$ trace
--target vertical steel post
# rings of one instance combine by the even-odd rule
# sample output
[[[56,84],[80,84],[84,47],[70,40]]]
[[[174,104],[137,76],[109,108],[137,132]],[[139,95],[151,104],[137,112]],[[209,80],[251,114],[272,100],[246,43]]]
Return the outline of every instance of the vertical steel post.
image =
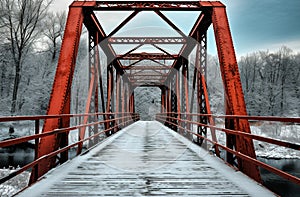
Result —
[[[86,102],[85,111],[86,114],[90,112],[90,107],[91,99],[93,95],[94,86],[95,80],[94,81],[95,77],[94,70],[93,68],[91,71],[91,77],[89,85],[89,89]],[[85,135],[86,127],[81,127],[79,130],[78,137],[78,141],[84,139]],[[78,155],[82,152],[83,144],[84,143],[79,143],[78,146],[77,151],[77,155]],[[89,116],[85,116],[84,115],[82,124],[87,124],[88,122]]]
[[[124,115],[123,113],[124,119],[124,126],[127,126],[128,123],[126,123],[127,119],[128,118],[124,118],[127,116],[126,112],[128,112],[128,90],[129,92],[128,83],[126,82],[123,84],[125,85],[124,90]]]
[[[126,112],[128,113],[130,109],[130,85],[128,82],[127,84],[126,99]],[[126,121],[128,121],[128,117],[127,116]],[[125,124],[128,125],[128,122]],[[125,115],[128,116],[128,114]]]
[[[207,51],[206,46],[206,33],[201,35],[200,36],[198,31],[197,34],[199,42],[199,45],[197,53],[197,81],[197,89],[198,109],[198,114],[207,114],[207,105],[204,93],[204,89],[203,88],[205,84],[204,84],[202,80],[202,75],[205,79],[206,73],[206,55]],[[197,129],[197,133],[205,137],[207,136],[207,127],[202,126],[198,126]],[[208,117],[206,116],[198,116],[198,122],[208,125]],[[197,138],[197,143],[201,145],[203,143],[203,139],[199,138]]]
[[[105,123],[105,129],[108,129],[112,127],[112,122],[110,121],[112,118],[112,103],[113,81],[113,67],[110,63],[107,68],[107,98],[106,109],[106,113],[110,113],[111,114],[106,114],[106,121],[109,121]],[[105,133],[107,134],[105,135],[109,136],[114,132],[111,130]]]
[[[168,83],[167,90],[167,121],[171,121],[171,117],[170,119],[171,113],[171,85],[170,81],[166,82]],[[169,123],[167,123],[166,127],[167,125],[170,129],[171,128],[171,124]]]
[[[176,89],[177,105],[177,116],[178,120],[177,123],[180,127],[181,123],[181,101],[180,86],[180,75],[179,70],[176,70]],[[179,127],[178,132],[182,133],[182,128],[181,130]]]
[[[172,121],[171,121],[173,124],[171,126],[172,129],[177,132],[178,130],[178,122],[176,118],[177,118],[177,104],[176,87],[176,72],[173,70],[171,78],[170,86],[171,88],[171,110],[172,114],[171,112]]]
[[[121,110],[122,114],[121,112],[122,120],[122,126],[125,127],[125,120],[124,116],[125,108],[125,97],[126,89],[124,80],[122,80],[122,86],[121,91],[122,89],[121,94]]]
[[[116,71],[116,111],[115,109],[116,114],[115,117],[117,118],[116,123],[117,124],[119,124],[120,120],[117,119],[120,117],[120,100],[121,102],[120,98],[121,84],[120,73],[117,69]]]
[[[129,104],[130,108],[129,111],[130,113],[134,113],[134,91],[132,87],[130,89],[130,97],[129,102],[130,100]]]
[[[101,105],[103,116],[103,120],[105,120],[105,114],[104,114],[106,109],[105,106],[105,102],[103,86],[102,73],[103,75],[102,71],[100,59],[99,44],[98,46],[99,40],[99,31],[97,31],[96,34],[96,44],[95,48],[96,58],[95,56],[96,63],[95,61],[96,74],[98,77],[99,88],[100,90]]]
[[[183,119],[188,120],[190,120],[188,113],[189,113],[189,100],[188,83],[188,69],[187,60],[183,58],[182,57],[181,63],[182,61],[182,112],[184,113],[183,117],[184,115]],[[190,130],[190,127],[188,123],[186,122],[184,122],[183,125],[184,130],[184,135],[186,135],[189,133],[185,130],[187,129]]]
[[[89,81],[93,80],[93,87],[89,87],[92,91],[92,95],[91,95],[89,104],[90,105],[89,109],[90,110],[85,112],[88,113],[97,113],[98,111],[98,93],[97,72],[96,67],[98,58],[97,55],[97,49],[96,51],[97,45],[97,40],[98,40],[97,36],[97,32],[91,32],[89,31],[89,76]],[[92,136],[98,132],[98,125],[93,125],[95,126],[89,126],[88,129],[89,133],[89,136]],[[89,147],[91,147],[95,145],[98,141],[98,137],[89,140]],[[92,122],[97,121],[98,117],[99,116],[89,116],[88,118],[89,122]]]
[[[161,113],[164,113],[166,110],[166,91],[165,86],[163,86],[159,89],[161,89]]]

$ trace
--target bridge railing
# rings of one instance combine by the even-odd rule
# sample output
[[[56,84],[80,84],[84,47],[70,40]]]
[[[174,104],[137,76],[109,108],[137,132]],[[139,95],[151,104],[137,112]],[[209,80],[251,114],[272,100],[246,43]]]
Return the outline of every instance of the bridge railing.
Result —
[[[38,172],[37,167],[40,162],[45,159],[54,157],[59,158],[59,155],[65,153],[71,149],[77,147],[77,151],[77,155],[82,151],[78,151],[81,146],[82,149],[82,144],[99,136],[104,135],[112,131],[117,131],[122,128],[127,126],[133,122],[139,120],[139,115],[136,113],[124,112],[126,113],[102,113],[80,114],[70,114],[54,115],[32,116],[0,117],[0,123],[7,123],[25,121],[33,121],[35,126],[34,125],[35,134],[31,135],[18,137],[13,139],[8,139],[0,142],[0,148],[5,148],[14,146],[34,140],[35,153],[35,157],[33,161],[16,170],[8,175],[4,177],[0,177],[0,184],[2,184],[25,171]],[[45,155],[39,157],[38,152],[38,145],[40,140],[48,136],[66,133],[68,135],[70,131],[78,130],[79,133],[81,128],[86,129],[86,128],[95,125],[103,125],[104,129],[94,132],[94,134],[84,138],[85,139],[79,139],[75,142],[69,144],[64,147],[60,148],[55,151]],[[40,133],[40,122],[49,119],[77,118],[86,116],[91,117],[98,117],[107,116],[114,117],[113,119],[101,120],[97,119],[97,121],[89,122],[86,124],[81,124],[64,128],[61,128],[46,132]],[[112,127],[104,128],[105,124]],[[114,123],[112,124],[106,124],[107,123]]]
[[[197,131],[193,126],[199,126],[211,129],[213,132],[217,131],[226,135],[232,135],[259,141],[295,150],[296,151],[300,151],[300,143],[292,142],[287,141],[250,133],[246,133],[238,130],[234,130],[221,127],[217,124],[219,126],[208,124],[204,124],[197,121],[197,117],[208,117],[213,118],[217,123],[216,119],[222,119],[223,123],[225,119],[229,119],[237,121],[244,119],[251,121],[259,121],[278,122],[288,124],[292,124],[299,125],[300,121],[300,118],[289,118],[269,116],[249,116],[227,115],[200,114],[169,112],[171,113],[160,113],[155,116],[157,120],[163,123],[171,128],[177,128],[177,131],[182,134],[194,141],[194,137],[199,138],[208,143],[210,143],[215,152],[219,151],[221,149],[232,154],[237,158],[249,162],[267,170],[282,177],[283,178],[300,185],[300,178],[290,174],[256,159],[235,150],[226,146],[226,144],[218,142],[218,140],[213,140],[210,136],[210,138],[205,135],[201,135],[197,133]],[[183,117],[182,114],[186,115],[187,119],[181,119],[177,117]],[[224,156],[216,154],[218,156],[226,162]],[[232,166],[232,167],[236,168],[236,166]]]

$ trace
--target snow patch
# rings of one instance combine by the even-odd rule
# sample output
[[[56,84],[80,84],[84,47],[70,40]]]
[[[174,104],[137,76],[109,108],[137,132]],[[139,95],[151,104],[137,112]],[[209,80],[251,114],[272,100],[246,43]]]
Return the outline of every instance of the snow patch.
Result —
[[[12,196],[18,192],[22,189],[27,186],[29,180],[30,174],[30,173],[26,171],[22,173],[0,185],[0,196],[3,197],[8,197]],[[15,168],[11,168],[9,169],[0,169],[0,176],[1,178],[4,177],[17,170],[19,168],[13,169]]]
[[[254,125],[250,126],[252,134],[254,134],[270,138],[277,139],[298,144],[300,143],[300,125],[287,125],[279,123],[267,122],[260,125]],[[257,157],[260,157],[272,159],[300,159],[300,151],[295,150],[290,148],[283,147],[276,145],[260,141],[254,140],[254,144]],[[225,132],[220,131],[216,130],[216,134],[217,138],[219,144],[226,145],[226,136]],[[207,137],[211,140],[211,133],[208,128]],[[219,128],[224,128],[224,124],[217,124],[216,126]],[[197,126],[193,124],[193,131],[197,133]],[[194,136],[194,140],[197,138]],[[209,150],[212,147],[208,147]]]

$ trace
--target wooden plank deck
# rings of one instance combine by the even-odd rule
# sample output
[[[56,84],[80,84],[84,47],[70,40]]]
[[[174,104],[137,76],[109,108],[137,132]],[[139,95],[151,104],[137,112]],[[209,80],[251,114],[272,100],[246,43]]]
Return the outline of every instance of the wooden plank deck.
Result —
[[[80,156],[51,171],[47,174],[38,182],[17,196],[31,196],[275,196],[272,193],[247,177],[239,172],[235,171],[226,165],[220,160],[212,156],[207,152],[156,121],[139,121],[122,130],[99,145],[86,154]]]

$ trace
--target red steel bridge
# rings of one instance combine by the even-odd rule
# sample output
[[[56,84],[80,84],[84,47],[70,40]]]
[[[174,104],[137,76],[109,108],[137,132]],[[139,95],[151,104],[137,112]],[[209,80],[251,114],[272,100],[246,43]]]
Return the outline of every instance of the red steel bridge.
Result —
[[[0,122],[32,121],[35,126],[35,134],[0,142],[2,148],[30,141],[35,141],[35,160],[5,177],[1,177],[1,184],[25,171],[31,171],[31,176],[28,186],[20,195],[26,196],[29,190],[30,195],[75,196],[119,195],[124,196],[145,195],[172,196],[197,195],[273,195],[259,185],[262,181],[259,168],[263,168],[284,178],[300,187],[300,178],[279,170],[256,159],[254,140],[300,151],[299,144],[252,134],[250,128],[249,121],[272,121],[293,124],[300,124],[300,118],[247,116],[247,112],[237,63],[225,7],[220,1],[74,1],[70,6],[54,82],[48,108],[47,115],[39,116],[0,117]],[[210,108],[210,100],[206,84],[207,74],[207,30],[213,26],[225,96],[225,115],[214,115]],[[89,83],[85,114],[71,114],[72,84],[81,34],[84,25],[88,33],[88,55]],[[176,32],[178,36],[167,36],[164,31],[161,36],[147,36],[146,28],[143,35],[116,36],[118,32],[141,12],[151,12],[158,16]],[[156,114],[156,121],[149,122],[139,121],[140,117],[135,111],[135,90],[139,87],[157,87],[161,96],[161,113]],[[163,12],[196,11],[200,14],[187,35],[169,19]],[[103,11],[116,12],[128,11],[132,13],[109,33],[105,32],[96,14]],[[72,130],[78,132],[77,142],[73,143],[69,142],[69,134]],[[176,54],[165,48],[169,45],[180,46]],[[78,156],[70,161],[69,149],[76,150]],[[151,46],[157,50],[137,52],[143,46]],[[217,132],[225,135],[225,143],[219,142]],[[139,156],[132,156],[129,152],[116,150],[137,150]],[[118,48],[125,46],[129,48],[126,53],[118,53]],[[154,168],[146,170],[151,163],[160,163],[164,163]],[[101,58],[100,51],[106,55],[106,65]],[[79,124],[71,124],[73,119],[81,120]],[[214,123],[222,118],[224,126]],[[206,147],[210,147],[211,153],[203,152]],[[189,69],[192,60],[194,69]],[[150,152],[154,150],[158,150],[155,155]]]

